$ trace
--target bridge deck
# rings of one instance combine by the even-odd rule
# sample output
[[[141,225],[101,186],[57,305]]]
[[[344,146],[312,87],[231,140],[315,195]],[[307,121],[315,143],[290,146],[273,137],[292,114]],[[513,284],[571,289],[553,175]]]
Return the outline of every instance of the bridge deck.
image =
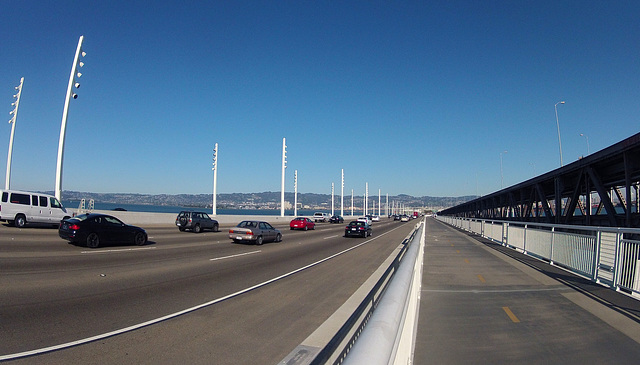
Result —
[[[636,363],[640,357],[640,301],[590,282],[562,270],[451,227],[429,218],[427,224],[418,330],[414,359],[414,364],[477,364],[524,363],[531,364]]]

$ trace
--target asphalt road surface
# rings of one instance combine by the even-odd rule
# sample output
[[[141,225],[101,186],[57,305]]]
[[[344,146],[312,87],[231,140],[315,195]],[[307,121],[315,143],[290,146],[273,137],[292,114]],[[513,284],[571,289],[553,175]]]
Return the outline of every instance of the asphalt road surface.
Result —
[[[275,364],[281,360],[331,315],[380,265],[413,229],[416,222],[403,223],[384,220],[373,225],[373,236],[366,238],[343,238],[345,224],[318,224],[313,231],[290,231],[288,227],[278,227],[283,233],[283,241],[260,246],[232,243],[227,236],[227,227],[221,227],[221,232],[192,233],[179,231],[175,226],[144,227],[150,236],[147,246],[113,246],[94,249],[69,244],[58,237],[56,228],[18,228],[0,225],[0,356],[7,358],[17,354],[33,351],[31,355],[8,361],[17,364],[73,364],[171,363],[206,364]]]

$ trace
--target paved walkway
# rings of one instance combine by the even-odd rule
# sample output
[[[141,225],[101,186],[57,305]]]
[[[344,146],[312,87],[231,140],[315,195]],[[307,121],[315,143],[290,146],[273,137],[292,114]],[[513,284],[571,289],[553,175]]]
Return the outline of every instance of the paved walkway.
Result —
[[[415,364],[629,364],[640,362],[640,301],[595,284],[556,268],[435,220],[427,219],[426,240],[418,330],[414,360]]]

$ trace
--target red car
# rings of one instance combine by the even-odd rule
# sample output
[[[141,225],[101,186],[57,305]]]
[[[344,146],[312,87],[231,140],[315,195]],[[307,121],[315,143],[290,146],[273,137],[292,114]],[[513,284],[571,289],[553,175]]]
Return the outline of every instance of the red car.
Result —
[[[291,230],[298,229],[306,230],[311,229],[315,229],[315,224],[311,219],[303,217],[297,217],[290,222],[290,228]]]

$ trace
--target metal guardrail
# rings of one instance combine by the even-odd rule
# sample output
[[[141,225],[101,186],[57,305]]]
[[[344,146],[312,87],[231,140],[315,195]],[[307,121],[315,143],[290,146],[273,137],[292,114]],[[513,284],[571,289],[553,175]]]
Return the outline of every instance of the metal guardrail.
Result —
[[[539,259],[543,260],[615,290],[640,300],[640,229],[567,225],[521,222],[438,216],[437,219],[448,224],[476,234]]]
[[[384,270],[381,275],[372,277],[375,281],[370,289],[366,288],[363,300],[361,293],[356,292],[350,300],[356,297],[356,305],[347,303],[333,315],[339,318],[330,318],[315,332],[278,364],[283,365],[308,365],[331,364],[342,364],[357,340],[363,332],[366,326],[382,299],[385,292],[391,285],[392,281],[409,249],[419,244],[416,235],[424,225],[420,223],[403,241],[399,247],[395,256],[387,260],[387,267],[384,263],[379,270]],[[329,329],[328,333],[322,327],[326,325],[331,328],[337,328],[335,322],[342,323],[336,331]],[[345,306],[348,312],[346,320],[343,319]],[[324,334],[317,335],[318,332],[324,332]],[[367,286],[366,282],[363,287]]]

